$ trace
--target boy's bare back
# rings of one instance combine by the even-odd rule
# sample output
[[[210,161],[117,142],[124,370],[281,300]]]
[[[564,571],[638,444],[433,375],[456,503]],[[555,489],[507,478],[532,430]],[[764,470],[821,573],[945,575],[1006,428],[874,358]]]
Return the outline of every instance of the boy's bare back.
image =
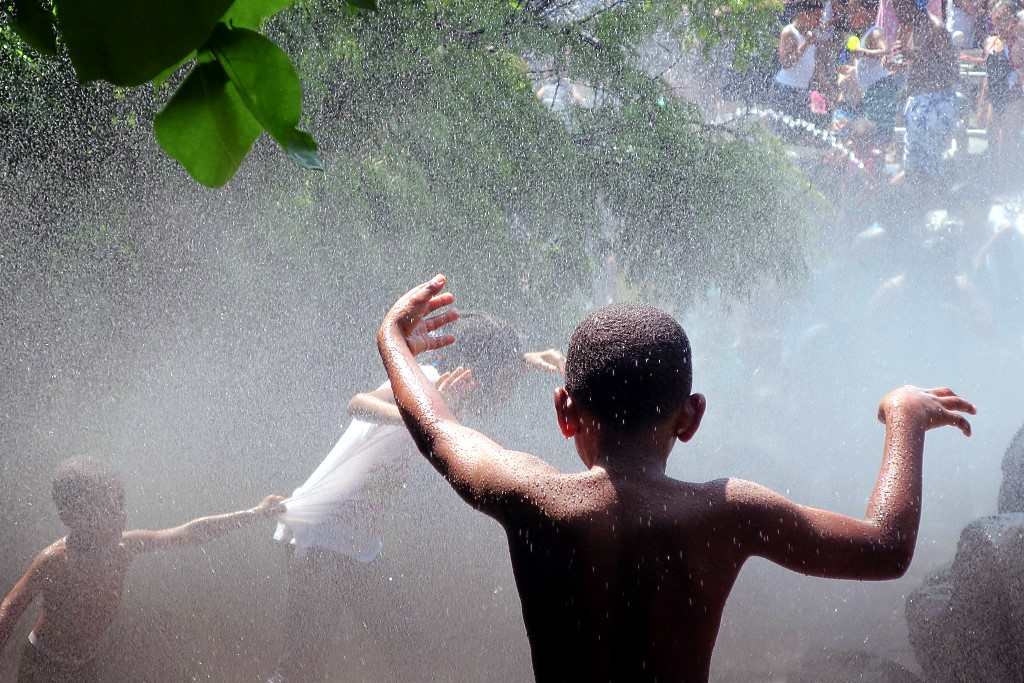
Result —
[[[504,449],[484,435],[460,424],[419,368],[414,355],[455,342],[452,337],[432,334],[456,318],[442,275],[403,295],[387,315],[378,334],[378,346],[402,415],[419,448],[467,502],[499,521],[506,530],[537,681],[706,681],[724,604],[744,560],[756,554],[804,574],[835,578],[886,579],[902,575],[912,557],[920,515],[921,471],[925,430],[950,424],[970,435],[970,426],[961,412],[974,414],[974,407],[948,389],[899,388],[882,399],[877,417],[886,425],[885,449],[877,483],[863,519],[803,506],[753,482],[731,479],[697,485],[666,477],[666,460],[676,441],[689,441],[698,429],[705,406],[704,396],[690,393],[689,343],[680,327],[662,312],[644,307],[605,309],[589,316],[573,334],[566,363],[566,386],[556,391],[555,406],[561,433],[573,440],[587,472],[566,475],[533,456]]]
[[[121,543],[98,554],[82,554],[68,548],[66,539],[61,539],[39,553],[29,573],[29,580],[38,587],[38,594],[44,605],[33,628],[34,637],[41,643],[54,644],[55,654],[68,661],[84,661],[90,658],[115,618],[120,604],[124,582],[133,554]]]
[[[508,533],[510,551],[532,650],[537,681],[591,680],[703,680],[706,676],[724,604],[743,560],[729,533],[729,511],[724,502],[724,482],[691,485],[660,476],[631,480],[615,479],[602,469],[579,474],[539,476],[537,505],[502,521]]]

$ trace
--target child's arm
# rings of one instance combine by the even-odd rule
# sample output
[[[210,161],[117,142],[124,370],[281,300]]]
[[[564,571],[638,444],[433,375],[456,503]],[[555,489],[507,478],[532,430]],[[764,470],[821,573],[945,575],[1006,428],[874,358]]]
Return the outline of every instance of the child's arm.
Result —
[[[356,394],[351,400],[348,406],[349,416],[376,424],[403,425],[402,416],[395,402],[395,398],[389,382],[373,391]],[[463,398],[462,393],[468,384],[463,377],[464,372],[462,368],[441,374],[435,385],[446,402],[459,401]],[[456,375],[463,380],[454,382]],[[527,356],[532,354],[523,354]]]
[[[547,373],[564,375],[565,371],[565,364],[566,360],[564,355],[559,349],[549,349],[545,351],[523,353],[523,359],[528,367],[540,370]]]
[[[726,499],[731,508],[744,554],[762,556],[794,571],[822,577],[856,579],[886,579],[900,577],[906,570],[913,555],[920,517],[924,437],[926,430],[942,426],[955,426],[969,437],[970,425],[962,413],[975,414],[974,406],[948,389],[921,390],[914,387],[905,387],[889,393],[880,404],[879,418],[886,426],[885,448],[881,469],[864,518],[859,519],[828,511],[799,505],[779,494],[751,482],[730,480],[726,486]]]
[[[976,101],[976,109],[975,116],[980,126],[988,126],[991,121],[991,110],[988,99],[989,83],[989,77],[986,75],[982,82]]]
[[[375,390],[356,394],[350,401],[348,405],[348,412],[351,417],[378,424],[402,425],[402,418],[394,399],[393,393],[389,385],[385,385]]]
[[[860,55],[871,57],[884,57],[888,52],[881,30],[876,28],[869,32],[865,38],[861,46],[856,52]]]
[[[46,549],[35,558],[29,568],[0,603],[0,652],[2,652],[7,642],[13,633],[17,623],[27,609],[41,590],[47,572],[46,567],[50,558],[51,549]]]
[[[177,527],[159,530],[135,530],[126,532],[123,537],[124,544],[133,552],[140,553],[152,552],[177,547],[203,544],[227,533],[253,524],[259,521],[277,516],[283,512],[284,508],[281,503],[286,499],[281,496],[267,496],[257,507],[247,510],[213,516],[198,518]]]
[[[507,450],[480,433],[461,425],[446,404],[440,392],[424,375],[415,358],[418,353],[447,346],[455,341],[451,335],[434,336],[430,333],[456,320],[459,315],[453,310],[426,316],[453,303],[453,295],[441,292],[445,285],[444,276],[439,276],[415,288],[400,298],[385,317],[377,336],[378,347],[403,419],[419,449],[467,502],[497,518],[507,509],[507,503],[526,500],[532,483],[539,485],[538,478],[557,472],[553,467],[529,455]]]

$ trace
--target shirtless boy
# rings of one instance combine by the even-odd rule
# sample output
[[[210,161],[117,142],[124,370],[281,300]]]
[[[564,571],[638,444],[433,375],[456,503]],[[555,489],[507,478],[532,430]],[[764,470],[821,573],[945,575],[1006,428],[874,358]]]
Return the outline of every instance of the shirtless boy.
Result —
[[[6,644],[21,616],[37,596],[43,598],[42,611],[21,654],[18,683],[86,683],[100,679],[96,658],[119,608],[125,576],[132,561],[141,554],[182,546],[202,544],[221,535],[281,513],[280,496],[267,496],[258,506],[250,510],[196,519],[176,528],[125,531],[124,493],[120,481],[100,462],[87,458],[68,460],[59,467],[53,482],[53,498],[60,518],[69,533],[40,552],[0,605],[0,652]]]
[[[913,554],[919,521],[924,437],[926,430],[949,424],[971,434],[964,413],[974,414],[974,407],[948,389],[897,388],[882,399],[877,416],[886,426],[884,454],[878,480],[863,519],[799,505],[755,483],[732,479],[703,483],[680,482],[665,476],[666,460],[676,440],[687,442],[695,436],[705,409],[705,397],[691,392],[690,346],[684,332],[669,315],[648,306],[613,306],[596,311],[581,322],[571,338],[566,361],[566,387],[556,390],[555,407],[560,430],[574,442],[587,471],[566,475],[532,455],[507,450],[480,433],[460,424],[414,360],[417,353],[454,343],[452,335],[430,334],[458,316],[441,275],[405,294],[386,315],[378,334],[378,346],[405,423],[420,449],[466,501],[498,521],[506,531],[537,681],[706,681],[723,608],[737,574],[748,557],[760,556],[807,575],[852,579],[891,579],[904,574]]]

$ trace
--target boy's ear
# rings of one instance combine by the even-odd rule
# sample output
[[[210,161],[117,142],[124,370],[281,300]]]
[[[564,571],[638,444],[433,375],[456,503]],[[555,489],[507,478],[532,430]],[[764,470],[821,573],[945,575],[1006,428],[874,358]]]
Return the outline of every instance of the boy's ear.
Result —
[[[564,387],[560,387],[555,390],[554,398],[555,410],[560,431],[567,438],[573,438],[579,432],[579,417],[574,403]]]
[[[699,429],[704,414],[706,409],[706,399],[702,394],[696,393],[689,396],[685,402],[676,426],[676,430],[677,438],[684,443],[690,441]]]

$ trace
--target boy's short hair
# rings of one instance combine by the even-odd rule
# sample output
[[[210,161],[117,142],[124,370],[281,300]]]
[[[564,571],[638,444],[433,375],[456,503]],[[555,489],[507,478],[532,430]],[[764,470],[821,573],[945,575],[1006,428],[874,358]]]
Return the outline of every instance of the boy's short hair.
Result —
[[[460,366],[471,370],[474,378],[485,391],[491,391],[497,388],[498,379],[503,370],[518,372],[523,368],[523,352],[521,340],[516,330],[506,322],[486,313],[474,311],[460,312],[459,320],[451,326],[451,332],[456,338],[456,343],[443,350],[444,370],[453,370]]]
[[[90,457],[78,457],[64,461],[58,468],[54,477],[52,487],[52,496],[59,515],[64,521],[87,517],[97,512],[112,512],[113,508],[122,506],[124,502],[124,493],[122,485],[116,474],[105,464]]]
[[[570,339],[566,359],[566,389],[570,396],[601,422],[601,427],[627,433],[647,428],[678,407],[690,395],[692,379],[691,351],[689,341],[682,327],[669,315],[655,307],[640,305],[611,305],[592,312],[577,327]]]

